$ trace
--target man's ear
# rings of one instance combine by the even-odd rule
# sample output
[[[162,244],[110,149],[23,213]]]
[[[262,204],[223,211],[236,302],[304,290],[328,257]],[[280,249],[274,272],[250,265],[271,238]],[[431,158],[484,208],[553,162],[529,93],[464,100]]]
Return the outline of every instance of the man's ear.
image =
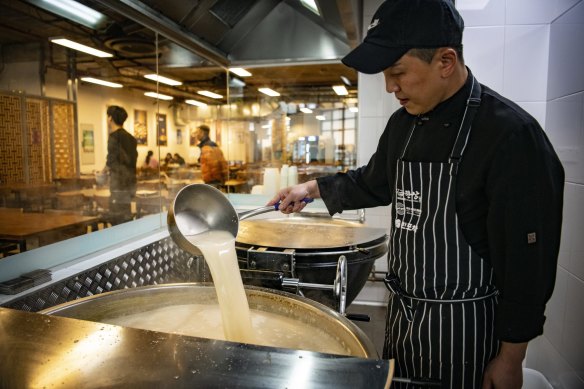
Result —
[[[441,76],[444,78],[450,77],[458,64],[459,60],[458,56],[456,52],[453,48],[440,48],[435,55],[435,58],[438,62],[440,69]]]

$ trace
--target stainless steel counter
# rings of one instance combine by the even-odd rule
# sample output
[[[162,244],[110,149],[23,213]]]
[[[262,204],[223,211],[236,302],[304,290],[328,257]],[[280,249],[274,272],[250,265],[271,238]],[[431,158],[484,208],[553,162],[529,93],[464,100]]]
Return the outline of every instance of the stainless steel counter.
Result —
[[[150,388],[181,387],[232,388],[388,388],[393,370],[391,361],[337,356],[311,352],[250,345],[141,330],[85,321],[0,308],[0,388],[58,387],[63,388],[127,388],[131,387]]]

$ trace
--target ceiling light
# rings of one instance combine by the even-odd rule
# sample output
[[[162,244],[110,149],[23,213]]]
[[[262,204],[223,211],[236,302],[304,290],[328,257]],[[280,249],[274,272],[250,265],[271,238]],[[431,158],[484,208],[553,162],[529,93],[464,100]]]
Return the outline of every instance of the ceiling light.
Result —
[[[178,81],[162,76],[155,74],[148,74],[143,76],[145,77],[145,78],[162,83],[169,85],[174,86],[182,85],[182,82]]]
[[[189,100],[185,100],[185,103],[196,106],[201,107],[207,107],[207,104],[196,100],[190,99]]]
[[[201,95],[216,99],[222,98],[223,96],[219,94],[214,93],[209,91],[204,90],[202,91],[198,91],[197,93]]]
[[[320,16],[320,13],[315,1],[316,0],[300,0],[303,5],[319,16]]]
[[[340,96],[348,95],[348,92],[345,86],[343,85],[336,85],[332,87],[336,94]]]
[[[350,112],[357,113],[359,111],[358,107],[350,107],[349,110]]]
[[[144,95],[150,97],[156,98],[162,100],[173,100],[173,97],[153,92],[145,92]]]
[[[238,78],[236,77],[231,77],[229,83],[229,85],[230,87],[241,88],[245,87],[246,83]]]
[[[313,112],[311,109],[304,107],[303,107],[299,109],[301,110],[300,111],[304,113],[309,114]]]
[[[316,115],[315,117],[317,120],[324,121],[326,119],[324,115]]]
[[[34,4],[48,11],[93,29],[97,29],[107,22],[107,19],[105,15],[73,0],[29,0]]]
[[[115,88],[121,88],[124,86],[121,84],[115,83],[90,77],[81,77],[81,80],[86,82],[100,85]]]
[[[280,96],[280,93],[277,92],[269,88],[265,88],[265,87],[263,88],[258,88],[258,91],[272,97]]]
[[[350,81],[347,77],[343,76],[340,76],[340,77],[344,84],[348,85],[346,86],[350,86],[352,85]]]
[[[229,71],[241,77],[248,77],[252,75],[251,73],[244,69],[243,68],[233,67],[234,68],[229,68]]]
[[[51,42],[73,49],[92,55],[103,58],[109,57],[113,57],[113,55],[109,53],[99,50],[90,47],[70,40],[63,38],[48,38]]]

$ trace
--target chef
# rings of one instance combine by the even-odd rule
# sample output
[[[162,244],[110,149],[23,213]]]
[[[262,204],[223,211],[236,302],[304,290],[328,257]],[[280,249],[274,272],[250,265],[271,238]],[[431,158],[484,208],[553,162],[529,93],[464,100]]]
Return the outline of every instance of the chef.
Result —
[[[390,292],[383,357],[396,359],[396,376],[439,380],[443,388],[522,388],[522,365],[528,341],[543,333],[545,305],[553,291],[560,238],[564,176],[563,169],[551,144],[537,121],[517,105],[478,81],[464,63],[462,45],[463,20],[449,0],[387,0],[376,10],[364,41],[343,59],[344,64],[368,75],[383,72],[387,92],[395,95],[402,107],[391,116],[381,137],[376,151],[367,165],[352,171],[318,179],[281,190],[269,203],[280,201],[283,213],[298,212],[306,206],[302,198],[322,198],[331,215],[347,210],[392,204],[387,276],[385,282]]]

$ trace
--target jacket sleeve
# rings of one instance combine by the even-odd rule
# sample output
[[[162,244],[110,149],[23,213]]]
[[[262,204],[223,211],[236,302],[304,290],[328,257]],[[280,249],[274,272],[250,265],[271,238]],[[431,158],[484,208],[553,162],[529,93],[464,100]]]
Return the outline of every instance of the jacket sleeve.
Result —
[[[391,201],[391,185],[395,168],[391,162],[388,139],[391,119],[380,139],[376,152],[365,166],[343,173],[317,179],[320,194],[330,214],[340,213],[344,210],[348,210],[388,205]]]
[[[510,134],[498,151],[488,175],[486,188],[489,201],[489,213],[487,219],[490,258],[495,272],[495,283],[500,292],[496,312],[495,334],[499,340],[510,342],[526,342],[543,333],[545,305],[551,296],[554,287],[561,232],[564,178],[563,168],[544,132],[535,124],[527,124]]]

